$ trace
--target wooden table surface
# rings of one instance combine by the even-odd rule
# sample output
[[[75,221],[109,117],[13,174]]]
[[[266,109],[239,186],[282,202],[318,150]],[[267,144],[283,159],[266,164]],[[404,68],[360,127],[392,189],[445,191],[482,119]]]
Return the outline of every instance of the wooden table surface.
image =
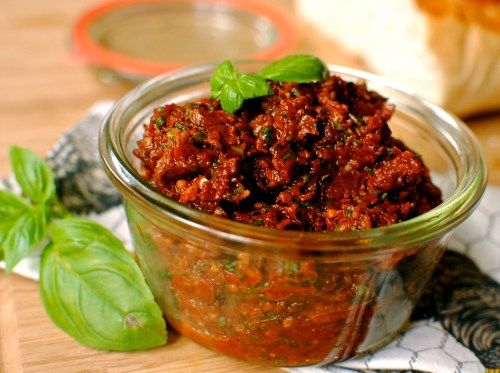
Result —
[[[58,0],[33,1],[29,0],[1,0],[0,8],[0,176],[8,175],[9,169],[7,155],[9,146],[15,144],[29,148],[42,155],[50,149],[60,135],[82,117],[94,102],[105,99],[117,99],[131,88],[125,84],[104,84],[96,78],[94,73],[76,62],[71,56],[70,27],[79,13],[96,1]],[[99,372],[139,371],[144,372],[164,371],[175,372],[203,371],[218,372],[280,372],[280,369],[259,367],[219,355],[195,344],[171,331],[169,345],[152,351],[129,353],[113,353],[97,351],[81,346],[56,328],[47,317],[40,301],[37,283],[14,275],[8,276],[0,271],[0,372]],[[491,183],[500,184],[500,114],[466,120],[480,139],[488,159]],[[315,54],[329,62],[359,67],[364,67],[358,60],[315,33],[308,32],[304,35],[298,50]],[[292,8],[288,0],[275,2],[288,10]]]

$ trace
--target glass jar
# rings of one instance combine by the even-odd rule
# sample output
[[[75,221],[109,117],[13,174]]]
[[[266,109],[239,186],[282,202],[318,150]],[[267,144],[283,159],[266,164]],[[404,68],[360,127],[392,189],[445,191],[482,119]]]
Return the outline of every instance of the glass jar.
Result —
[[[397,107],[389,125],[393,134],[422,156],[431,173],[432,180],[443,192],[444,202],[427,213],[401,223],[365,231],[335,232],[309,232],[283,231],[239,223],[200,212],[163,196],[140,176],[140,164],[132,153],[154,108],[167,103],[192,101],[209,95],[209,80],[215,66],[211,63],[163,75],[138,87],[116,103],[106,119],[100,137],[100,152],[105,170],[122,195],[140,266],[170,325],[194,341],[218,351],[250,361],[282,366],[323,364],[345,359],[376,349],[391,340],[403,327],[447,244],[451,231],[473,211],[485,189],[486,175],[483,155],[471,131],[457,118],[374,75],[344,67],[330,66],[330,72],[348,80],[364,80],[369,88],[389,98]],[[257,71],[263,63],[241,62],[236,65],[242,71]]]
[[[285,11],[270,2],[250,0],[112,0],[98,2],[82,14],[76,21],[72,30],[73,53],[75,58],[92,67],[103,81],[124,80],[137,83],[171,70],[206,61],[241,58],[248,58],[264,60],[276,58],[289,53],[295,49],[299,39],[296,23]]]

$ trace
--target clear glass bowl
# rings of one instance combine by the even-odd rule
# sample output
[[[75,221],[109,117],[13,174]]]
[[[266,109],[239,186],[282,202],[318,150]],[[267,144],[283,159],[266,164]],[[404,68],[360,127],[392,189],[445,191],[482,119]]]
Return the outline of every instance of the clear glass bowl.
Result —
[[[421,292],[446,247],[450,232],[474,210],[485,188],[486,174],[483,156],[476,140],[469,129],[455,117],[372,74],[331,65],[329,70],[347,80],[364,80],[369,88],[387,96],[398,108],[389,124],[394,134],[424,158],[434,182],[442,189],[445,200],[441,205],[420,216],[398,224],[366,231],[320,233],[314,232],[281,231],[234,222],[197,211],[160,195],[153,186],[141,178],[139,161],[131,154],[154,107],[170,102],[182,103],[209,95],[209,80],[215,65],[202,65],[158,77],[142,85],[117,102],[105,120],[100,139],[100,152],[105,170],[122,195],[141,268],[170,325],[200,344],[227,354],[251,361],[283,366],[321,364],[345,359],[377,348],[391,340],[406,323]],[[243,71],[254,71],[263,65],[257,62],[243,62],[236,65]]]

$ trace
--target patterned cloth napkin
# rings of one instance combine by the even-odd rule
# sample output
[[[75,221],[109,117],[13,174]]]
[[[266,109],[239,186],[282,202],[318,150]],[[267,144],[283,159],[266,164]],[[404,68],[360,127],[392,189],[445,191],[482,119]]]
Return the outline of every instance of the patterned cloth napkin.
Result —
[[[500,188],[488,187],[481,203],[471,217],[454,232],[449,249],[445,253],[407,327],[396,339],[384,347],[370,354],[327,366],[315,367],[287,368],[292,373],[303,373],[397,371],[420,371],[442,373],[451,372],[460,373],[484,372],[486,368],[500,368]],[[107,227],[123,240],[127,248],[132,251],[132,244],[124,212],[117,192],[104,174],[98,158],[97,141],[100,125],[112,102],[104,102],[94,105],[84,119],[64,135],[46,159],[55,173],[57,187],[62,201],[71,211],[89,216]],[[35,253],[18,265],[15,270],[18,274],[38,280],[39,255]],[[0,188],[17,189],[15,183],[10,179],[0,180]]]

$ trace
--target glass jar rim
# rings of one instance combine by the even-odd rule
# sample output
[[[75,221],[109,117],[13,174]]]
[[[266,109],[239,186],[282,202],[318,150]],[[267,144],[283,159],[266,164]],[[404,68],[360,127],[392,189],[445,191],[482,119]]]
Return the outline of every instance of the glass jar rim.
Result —
[[[187,64],[170,60],[162,61],[144,57],[133,56],[123,51],[118,51],[103,44],[92,32],[92,28],[105,17],[116,16],[118,12],[129,13],[140,7],[153,7],[163,6],[167,8],[181,5],[193,7],[192,12],[204,12],[196,0],[108,0],[90,8],[77,19],[72,29],[73,54],[75,58],[89,65],[103,67],[134,80],[146,79],[170,71],[185,68]],[[248,58],[263,60],[273,59],[290,52],[295,48],[299,41],[299,34],[296,26],[285,11],[267,2],[248,0],[204,0],[203,5],[208,8],[221,9],[231,13],[241,12],[256,17],[262,17],[268,21],[277,35],[277,39],[270,45],[248,56]]]
[[[478,203],[485,189],[487,179],[484,155],[478,142],[470,129],[457,117],[400,86],[372,73],[337,65],[327,65],[331,74],[346,74],[359,79],[385,87],[414,101],[424,117],[439,120],[465,156],[461,158],[464,171],[453,192],[438,206],[423,214],[405,221],[390,225],[366,230],[319,232],[296,231],[290,230],[285,231],[242,223],[215,216],[189,207],[162,195],[149,183],[142,179],[127,160],[125,152],[112,129],[112,124],[120,122],[120,110],[136,101],[138,97],[167,81],[181,80],[200,73],[212,71],[218,63],[210,63],[170,72],[149,80],[131,91],[117,102],[108,113],[101,128],[99,144],[101,161],[106,173],[125,198],[130,199],[147,208],[160,219],[167,216],[193,229],[233,242],[255,246],[260,246],[267,250],[283,249],[283,234],[292,248],[296,243],[304,252],[310,250],[315,252],[337,250],[349,251],[362,249],[387,248],[387,244],[396,242],[399,248],[427,241],[443,235],[451,230],[468,217]],[[236,61],[236,65],[246,63],[262,63],[262,61],[245,61]]]

